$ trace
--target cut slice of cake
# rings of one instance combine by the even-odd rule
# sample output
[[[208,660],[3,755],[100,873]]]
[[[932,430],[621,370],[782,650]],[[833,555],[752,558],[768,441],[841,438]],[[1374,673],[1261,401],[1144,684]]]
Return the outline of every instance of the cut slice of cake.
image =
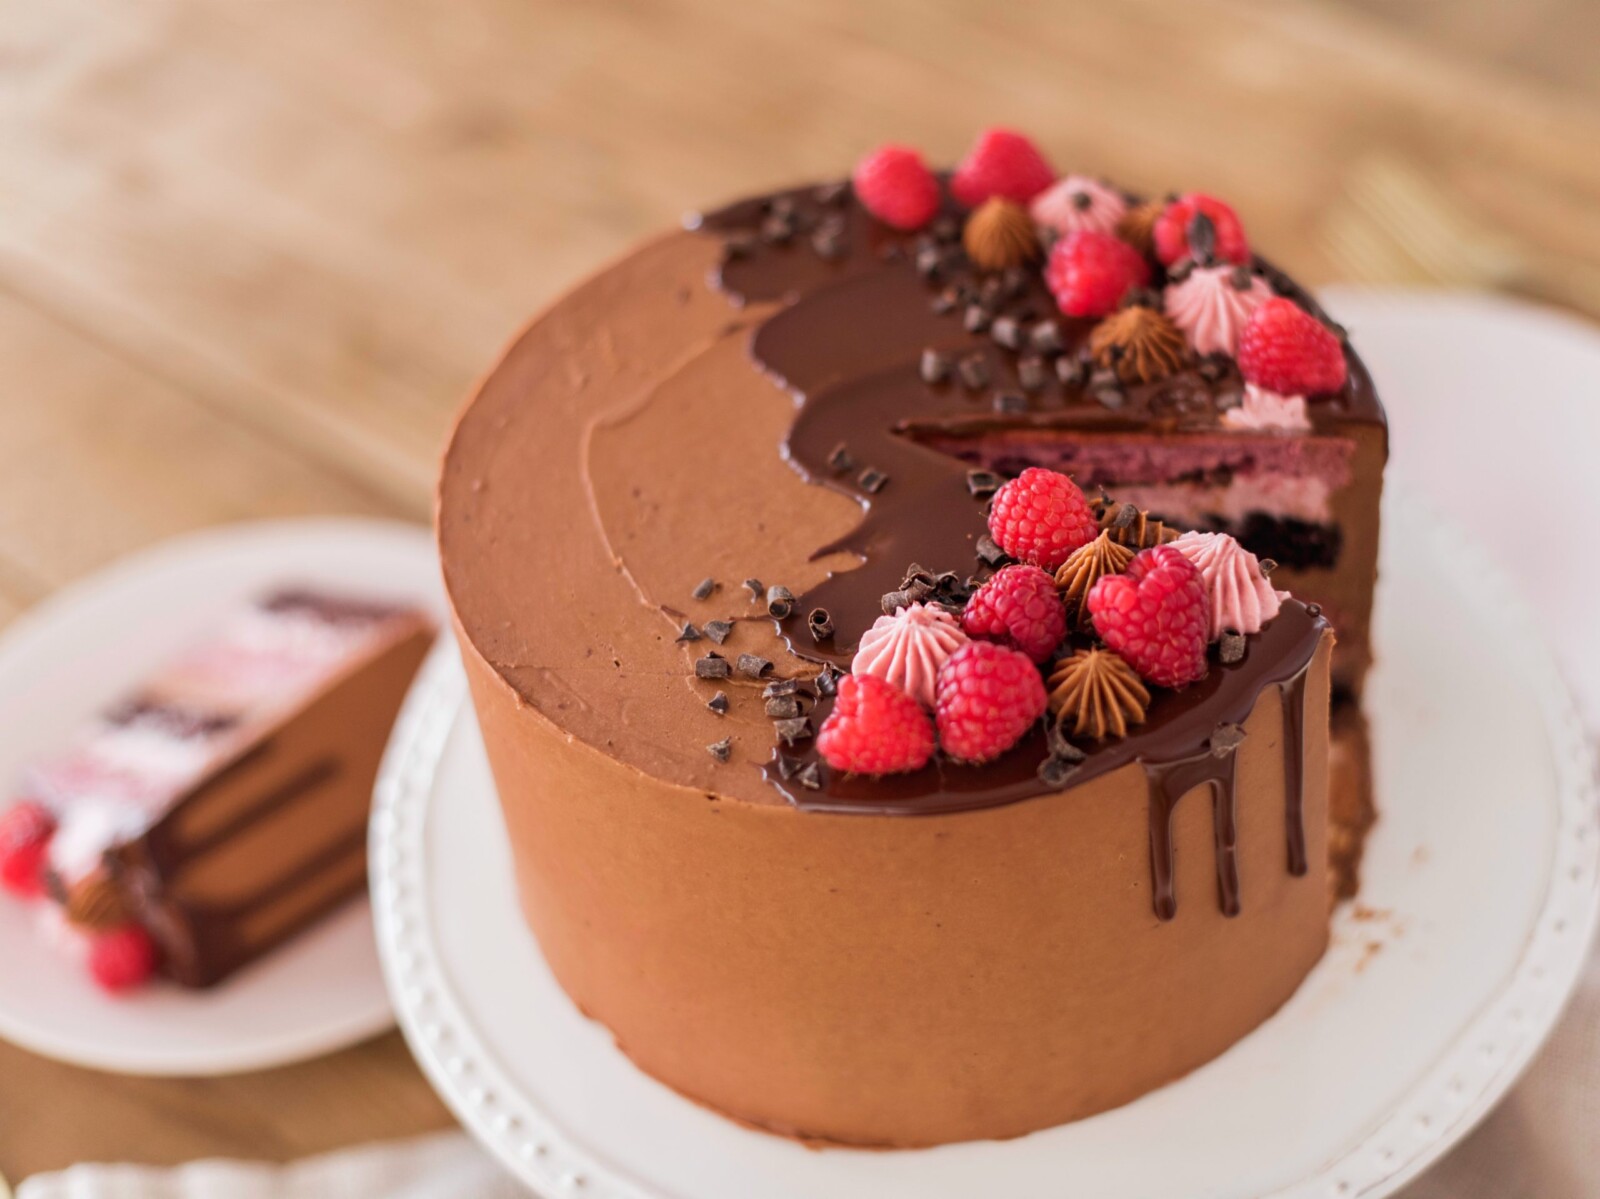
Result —
[[[12,808],[0,817],[0,872],[11,891],[38,902],[41,922],[111,990],[135,985],[158,968],[186,987],[213,986],[360,892],[366,883],[365,828],[373,779],[393,718],[434,633],[430,620],[417,608],[303,589],[283,589],[245,607],[81,731],[68,749],[23,771]]]

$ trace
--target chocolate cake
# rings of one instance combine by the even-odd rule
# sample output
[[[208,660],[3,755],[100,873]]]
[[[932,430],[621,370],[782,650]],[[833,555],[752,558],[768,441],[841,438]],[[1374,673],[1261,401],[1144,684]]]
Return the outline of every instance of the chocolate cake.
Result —
[[[1350,888],[1370,811],[1360,710],[1386,439],[1383,415],[1361,361],[1308,295],[1251,251],[1232,208],[1200,194],[1148,202],[1090,178],[1056,175],[1026,138],[990,130],[953,175],[936,175],[900,146],[874,152],[849,181],[787,190],[718,209],[642,246],[559,301],[516,340],[462,413],[444,460],[437,522],[448,595],[509,834],[525,914],[558,981],[645,1071],[747,1124],[823,1143],[903,1147],[1020,1134],[1119,1105],[1213,1058],[1278,1009],[1324,951],[1332,891]],[[1330,755],[1330,699],[1337,695],[1340,751]]]
[[[378,763],[399,704],[434,634],[428,617],[409,607],[298,588],[278,590],[241,610],[81,731],[68,748],[23,771],[11,806],[0,818],[0,882],[36,906],[45,931],[83,959],[94,979],[113,991],[138,985],[158,969],[185,987],[215,985],[361,892],[366,880],[366,818]]]

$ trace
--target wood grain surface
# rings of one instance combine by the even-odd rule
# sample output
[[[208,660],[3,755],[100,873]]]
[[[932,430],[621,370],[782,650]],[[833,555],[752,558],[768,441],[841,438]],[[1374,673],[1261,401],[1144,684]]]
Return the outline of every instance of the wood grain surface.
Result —
[[[519,323],[568,284],[692,206],[780,182],[836,175],[871,143],[894,137],[951,160],[981,124],[1003,122],[1033,130],[1058,162],[1150,189],[1205,187],[1235,201],[1259,245],[1312,284],[1341,278],[1503,287],[1600,314],[1600,85],[1592,64],[1600,7],[1591,1],[1416,0],[1102,0],[1098,3],[779,0],[0,0],[0,622],[120,554],[198,525],[298,513],[380,513],[426,519],[436,452],[458,401]],[[216,1154],[281,1158],[450,1123],[394,1034],[317,1062],[228,1080],[157,1081],[97,1076],[0,1045],[0,1170],[11,1178],[89,1158],[169,1162]]]

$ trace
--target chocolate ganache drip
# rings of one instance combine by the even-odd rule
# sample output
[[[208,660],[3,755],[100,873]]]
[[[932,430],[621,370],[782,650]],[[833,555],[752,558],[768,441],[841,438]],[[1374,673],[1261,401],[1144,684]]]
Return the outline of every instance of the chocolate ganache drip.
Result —
[[[1017,465],[987,448],[986,435],[1004,431],[1006,445],[1092,435],[1216,430],[1219,414],[1243,388],[1232,360],[1208,357],[1154,383],[1126,383],[1088,363],[1085,347],[1095,322],[1062,317],[1036,270],[976,273],[961,250],[959,217],[953,208],[920,235],[901,234],[876,221],[837,184],[740,202],[691,223],[723,238],[726,254],[715,282],[733,302],[777,305],[752,333],[750,351],[757,364],[795,396],[796,414],[780,452],[806,481],[847,494],[862,506],[862,521],[837,543],[819,546],[815,557],[846,550],[862,560],[858,568],[830,573],[775,624],[791,651],[803,658],[848,668],[858,639],[882,612],[882,596],[898,588],[908,563],[984,576],[977,543],[984,530],[983,498],[968,482],[974,468],[1014,475]],[[1230,916],[1239,910],[1234,791],[1235,758],[1243,724],[1266,686],[1280,687],[1285,720],[1287,866],[1297,876],[1307,869],[1302,807],[1306,674],[1327,624],[1317,609],[1290,600],[1235,662],[1213,665],[1202,681],[1157,697],[1144,724],[1043,779],[1039,768],[1051,755],[1047,731],[1037,727],[997,761],[976,767],[938,757],[921,771],[875,779],[822,771],[811,743],[785,748],[766,768],[767,779],[799,809],[821,812],[913,815],[977,809],[1033,798],[1137,762],[1148,777],[1154,907],[1162,920],[1175,915],[1171,821],[1183,796],[1204,787],[1212,796],[1219,902]],[[1365,373],[1355,363],[1344,391],[1326,404],[1341,416],[1361,415],[1376,403]],[[807,686],[796,695],[817,727],[832,709],[832,697]],[[1310,300],[1271,267],[1256,263],[1276,289],[1311,307]],[[831,634],[815,637],[803,615],[819,608],[829,613]]]

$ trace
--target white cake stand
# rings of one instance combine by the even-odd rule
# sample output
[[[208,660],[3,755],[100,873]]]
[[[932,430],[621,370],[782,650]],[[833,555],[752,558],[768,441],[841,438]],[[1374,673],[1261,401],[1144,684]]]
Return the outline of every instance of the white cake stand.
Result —
[[[517,912],[508,850],[485,758],[453,647],[440,645],[404,710],[380,780],[371,842],[379,945],[401,1024],[422,1066],[461,1119],[516,1176],[541,1192],[621,1199],[919,1199],[1003,1195],[1009,1199],[1383,1196],[1392,1192],[1460,1138],[1512,1084],[1558,1016],[1590,944],[1597,911],[1597,834],[1591,761],[1566,691],[1519,599],[1477,552],[1393,486],[1386,512],[1376,671],[1369,691],[1382,818],[1370,841],[1360,902],[1338,912],[1331,951],[1283,1011],[1215,1062],[1137,1102],[1095,1118],[1023,1138],[908,1152],[817,1151],[740,1127],[696,1106],[640,1073],[557,987]]]

